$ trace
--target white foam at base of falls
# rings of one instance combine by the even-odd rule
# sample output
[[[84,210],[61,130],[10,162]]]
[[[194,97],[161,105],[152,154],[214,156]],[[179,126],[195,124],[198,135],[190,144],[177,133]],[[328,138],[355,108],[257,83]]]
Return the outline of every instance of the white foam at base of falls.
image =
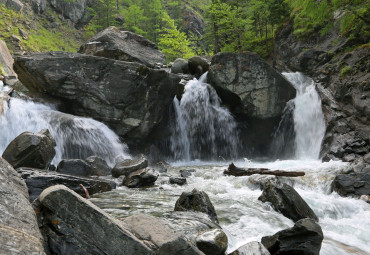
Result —
[[[300,159],[318,159],[319,157],[322,142],[326,129],[324,116],[322,110],[321,100],[315,88],[315,83],[311,78],[307,77],[298,72],[295,73],[282,73],[293,85],[297,89],[297,94],[294,100],[295,107],[294,112],[295,147],[295,158]]]
[[[56,154],[52,162],[53,164],[57,165],[61,159],[68,159],[77,158],[84,159],[89,156],[95,155],[101,157],[106,160],[109,165],[114,165],[117,159],[131,158],[127,151],[127,146],[119,141],[118,136],[104,124],[89,118],[78,117],[57,111],[51,106],[15,98],[11,98],[9,105],[4,102],[4,112],[0,117],[0,156],[11,141],[20,134],[25,131],[38,132],[43,129],[48,129],[56,141]]]
[[[173,103],[175,115],[175,121],[171,137],[171,150],[176,160],[183,160],[187,161],[195,159],[206,158],[210,158],[214,159],[221,158],[235,158],[237,155],[238,144],[236,123],[233,117],[227,109],[221,106],[221,101],[214,88],[205,82],[207,72],[201,76],[199,80],[194,79],[188,82],[184,88],[184,92],[180,101],[175,97]]]
[[[176,201],[182,192],[188,192],[196,188],[206,192],[209,196],[216,210],[221,225],[228,235],[229,241],[229,252],[251,241],[260,241],[263,236],[272,235],[279,231],[293,226],[294,222],[272,209],[268,203],[263,203],[257,199],[262,193],[256,181],[267,177],[258,175],[241,177],[227,176],[223,175],[223,170],[228,167],[222,162],[195,162],[181,162],[171,163],[172,167],[168,167],[168,173],[161,175],[157,181],[158,186],[142,190],[133,190],[122,186],[112,192],[94,195],[91,201],[108,212],[120,218],[137,213],[147,213],[159,216],[172,211]],[[291,171],[306,171],[306,176],[298,178],[281,178],[281,180],[293,186],[319,217],[319,224],[323,228],[324,238],[320,255],[327,255],[370,254],[368,228],[370,224],[370,204],[358,199],[341,197],[335,193],[330,193],[330,184],[335,176],[346,167],[347,163],[336,161],[323,163],[319,161],[305,160],[285,160],[265,163],[239,161],[234,163],[240,167],[254,167],[276,169]],[[187,185],[181,186],[168,184],[168,175],[179,176],[179,169],[196,169],[194,175],[187,178]]]

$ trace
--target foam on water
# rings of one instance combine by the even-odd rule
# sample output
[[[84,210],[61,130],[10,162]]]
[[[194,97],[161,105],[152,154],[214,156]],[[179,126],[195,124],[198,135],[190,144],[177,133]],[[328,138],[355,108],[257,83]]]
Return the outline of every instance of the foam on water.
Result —
[[[43,129],[49,129],[56,142],[56,154],[52,163],[57,165],[61,159],[85,158],[94,155],[99,156],[106,160],[108,164],[113,165],[117,159],[131,158],[127,151],[127,146],[119,141],[118,136],[104,124],[89,118],[84,118],[62,113],[54,109],[53,106],[33,102],[15,98],[11,98],[9,105],[4,102],[4,112],[0,117],[0,156],[11,141],[20,134],[25,131],[38,132]]]

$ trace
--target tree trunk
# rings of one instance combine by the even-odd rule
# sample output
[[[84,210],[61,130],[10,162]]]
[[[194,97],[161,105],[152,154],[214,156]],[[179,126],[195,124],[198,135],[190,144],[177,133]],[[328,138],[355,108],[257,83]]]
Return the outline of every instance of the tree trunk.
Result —
[[[228,168],[228,169],[224,171],[225,176],[226,175],[241,176],[249,176],[254,174],[269,175],[280,176],[291,177],[295,177],[304,176],[305,172],[292,171],[272,170],[264,168],[249,168],[245,169],[236,167],[233,163],[231,163]]]

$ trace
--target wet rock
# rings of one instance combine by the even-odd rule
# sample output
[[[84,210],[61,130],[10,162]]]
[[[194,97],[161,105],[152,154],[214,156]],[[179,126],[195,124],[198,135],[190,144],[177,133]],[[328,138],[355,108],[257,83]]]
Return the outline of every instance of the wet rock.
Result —
[[[92,172],[92,167],[86,161],[79,159],[67,159],[60,161],[60,162],[57,167],[56,171],[63,174],[67,174],[79,176],[89,176],[93,175]]]
[[[228,255],[270,255],[270,253],[261,243],[254,241],[255,242],[250,242],[240,247],[235,251]]]
[[[198,77],[200,77],[203,73],[207,72],[209,68],[209,64],[207,60],[203,58],[198,56],[194,56],[189,59],[188,62],[189,69],[191,74],[195,75]]]
[[[273,208],[277,211],[281,212],[286,217],[291,219],[295,222],[301,219],[306,218],[310,218],[318,222],[318,218],[311,208],[295,190],[295,189],[288,185],[287,184],[277,185],[271,182],[265,184],[263,189],[263,193],[258,199],[263,202],[270,202]]]
[[[186,178],[192,176],[195,171],[196,173],[196,170],[194,169],[183,169],[179,171],[181,172],[180,173],[181,177],[185,177]]]
[[[170,177],[169,180],[170,184],[172,184],[183,185],[187,183],[186,178],[182,177]]]
[[[167,172],[167,168],[168,164],[165,162],[159,161],[161,162],[158,162],[151,166],[158,172],[161,173],[165,173]]]
[[[113,218],[89,201],[83,198],[63,185],[56,185],[45,189],[34,203],[35,208],[39,211],[39,221],[41,232],[48,243],[52,254],[76,254],[80,255],[85,254],[154,254],[154,252],[142,241],[137,238],[125,228],[121,222]]]
[[[24,4],[19,0],[7,0],[6,5],[7,8],[12,9],[18,12],[22,11],[24,6]]]
[[[323,233],[320,226],[313,220],[308,218],[306,219],[302,219],[296,222],[292,228],[286,229],[278,232],[272,236],[267,236],[262,238],[261,242],[269,251],[271,255],[284,254],[296,254],[315,255],[319,255],[323,238]]]
[[[23,85],[33,92],[41,92],[69,103],[65,110],[65,112],[80,116],[87,116],[107,124],[113,130],[129,145],[131,150],[143,151],[145,147],[154,142],[169,138],[167,129],[162,127],[169,117],[169,109],[178,90],[181,78],[162,70],[151,69],[137,63],[131,63],[105,58],[67,52],[51,52],[28,55],[16,58],[15,68]]]
[[[126,177],[123,181],[123,185],[124,185],[130,188],[134,188],[150,186],[154,184],[158,177],[158,173],[156,173],[153,169],[149,168],[144,168],[146,169],[141,169],[133,172],[127,176]]]
[[[87,54],[131,62],[137,62],[153,68],[158,63],[165,65],[166,61],[164,54],[160,51],[158,49],[157,45],[141,36],[131,32],[118,30],[118,28],[111,26],[102,31],[90,39],[80,47],[79,53]]]
[[[43,246],[43,241],[38,226],[35,213],[29,201],[27,186],[18,173],[14,170],[10,164],[0,157],[0,192],[1,196],[0,203],[0,238],[1,254],[36,254],[40,255],[45,254]]]
[[[171,67],[171,72],[177,74],[177,73],[181,73],[188,74],[190,70],[189,71],[189,66],[187,61],[185,59],[179,58],[173,62],[173,63]]]
[[[30,167],[42,169],[47,169],[56,152],[55,151],[56,142],[47,129],[44,129],[37,133],[25,132],[16,137],[12,142],[8,145],[3,154],[3,158],[7,160],[14,168],[23,167]]]
[[[112,176],[116,178],[122,175],[127,176],[133,172],[147,167],[148,166],[148,162],[147,158],[143,155],[140,155],[138,158],[134,159],[128,159],[123,161],[116,164],[112,170]]]
[[[341,174],[336,176],[331,185],[333,191],[336,191],[339,195],[344,196],[359,197],[362,195],[369,195],[370,193],[370,173],[350,173],[348,174]]]
[[[175,206],[174,211],[194,211],[206,213],[211,219],[213,221],[217,223],[218,223],[218,220],[216,212],[207,194],[203,191],[198,191],[197,189],[193,189],[193,191],[189,192],[183,192],[180,197],[176,202]]]
[[[139,239],[145,241],[145,243],[150,244],[150,247],[158,254],[168,255],[179,254],[190,255],[203,254],[196,247],[186,240],[185,236],[179,232],[169,227],[168,224],[160,219],[155,217],[143,214],[135,214],[137,215],[130,216],[124,219],[124,222],[127,229],[132,233]]]
[[[17,170],[25,181],[27,185],[30,201],[32,201],[38,197],[44,189],[56,185],[64,185],[83,196],[86,195],[80,185],[81,184],[87,189],[90,195],[98,193],[110,191],[116,187],[115,183],[105,180],[101,179],[97,179],[87,178],[64,174],[60,174],[55,172],[39,170],[40,169],[22,168],[18,168]]]
[[[226,235],[222,230],[218,229],[215,229],[208,231],[201,234],[196,238],[196,242],[197,246],[204,254],[209,255],[224,255],[228,246],[228,239]]]
[[[110,168],[105,160],[97,156],[91,156],[85,159],[85,161],[91,166],[92,170],[92,175],[100,176],[104,176],[112,174],[111,173],[111,168]]]
[[[264,119],[281,116],[287,102],[295,97],[296,91],[294,87],[279,73],[271,67],[255,53],[249,52],[241,53],[219,53],[212,58],[211,66],[209,67],[208,80],[216,90],[223,101],[234,100],[230,97],[228,99],[225,90],[236,95],[239,99],[244,113],[249,116]]]

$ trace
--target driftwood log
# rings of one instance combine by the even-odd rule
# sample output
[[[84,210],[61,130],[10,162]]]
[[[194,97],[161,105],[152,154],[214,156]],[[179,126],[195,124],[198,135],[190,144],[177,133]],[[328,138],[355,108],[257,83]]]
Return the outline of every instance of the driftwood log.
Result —
[[[241,176],[249,176],[254,174],[269,175],[281,176],[290,177],[295,177],[304,176],[306,172],[293,171],[273,170],[272,170],[265,168],[245,168],[247,169],[237,167],[232,163],[231,163],[228,168],[228,169],[224,171],[225,176],[226,175]]]

